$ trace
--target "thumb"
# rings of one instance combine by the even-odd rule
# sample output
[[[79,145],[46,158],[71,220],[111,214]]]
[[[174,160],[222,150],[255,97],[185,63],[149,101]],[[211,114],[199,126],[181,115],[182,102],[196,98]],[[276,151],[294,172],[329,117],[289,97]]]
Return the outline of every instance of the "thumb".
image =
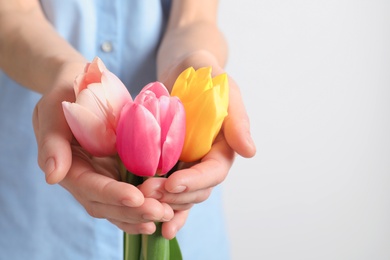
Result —
[[[249,158],[254,156],[256,152],[256,147],[254,142],[251,136],[250,129],[250,123],[241,95],[240,91],[237,85],[231,77],[229,77],[229,87],[230,85],[229,100],[228,115],[225,119],[223,126],[223,131],[226,139],[230,147],[243,157]]]
[[[55,184],[61,181],[66,175],[70,168],[72,160],[71,146],[72,134],[66,122],[62,109],[61,102],[66,93],[49,93],[43,96],[34,109],[33,118],[33,125],[38,148],[38,164],[45,174],[46,182],[50,184]]]

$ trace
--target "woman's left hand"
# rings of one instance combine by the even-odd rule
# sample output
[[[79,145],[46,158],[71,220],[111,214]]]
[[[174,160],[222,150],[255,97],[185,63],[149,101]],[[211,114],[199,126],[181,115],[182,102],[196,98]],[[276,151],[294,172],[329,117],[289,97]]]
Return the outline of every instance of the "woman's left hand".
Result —
[[[250,134],[250,129],[249,120],[241,96],[238,86],[233,79],[229,77],[229,85],[230,89],[228,115],[225,119],[221,130],[213,144],[209,153],[198,162],[190,164],[179,162],[178,169],[167,178],[151,178],[144,182],[139,188],[145,197],[155,198],[162,202],[168,203],[175,211],[175,215],[173,219],[163,224],[163,233],[165,237],[174,237],[177,231],[184,225],[189,210],[194,204],[204,202],[210,195],[213,188],[224,181],[234,161],[235,153],[247,158],[253,157],[256,152],[256,148]],[[205,64],[213,64],[213,75],[224,73],[223,69],[216,65],[207,53],[202,51],[188,56],[172,69],[163,82],[168,86],[172,86],[177,76],[188,67],[200,68]]]

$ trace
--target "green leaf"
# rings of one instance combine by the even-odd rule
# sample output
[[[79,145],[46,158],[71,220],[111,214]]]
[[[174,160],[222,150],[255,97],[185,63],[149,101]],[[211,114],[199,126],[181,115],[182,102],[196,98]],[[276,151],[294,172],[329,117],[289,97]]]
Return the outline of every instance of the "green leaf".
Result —
[[[178,241],[177,241],[176,237],[169,241],[170,259],[173,260],[181,260],[183,259],[180,248]]]
[[[124,232],[124,260],[138,260],[140,259],[141,249],[141,235],[136,235],[128,234]]]

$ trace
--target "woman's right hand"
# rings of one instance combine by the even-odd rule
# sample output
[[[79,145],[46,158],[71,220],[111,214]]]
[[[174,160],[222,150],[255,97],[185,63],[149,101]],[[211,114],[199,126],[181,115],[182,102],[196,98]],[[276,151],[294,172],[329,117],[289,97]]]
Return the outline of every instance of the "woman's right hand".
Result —
[[[81,147],[74,138],[64,116],[62,105],[63,100],[74,102],[73,82],[75,74],[83,72],[85,65],[77,64],[78,68],[66,68],[61,75],[68,74],[69,81],[59,81],[51,90],[44,94],[36,106],[33,115],[33,122],[38,148],[38,163],[46,175],[46,179],[49,184],[54,184],[58,183],[69,191],[91,216],[98,218],[105,218],[127,233],[135,234],[139,233],[150,234],[155,230],[154,221],[170,221],[173,217],[173,211],[169,205],[152,198],[145,198],[137,187],[120,181],[118,162],[114,157],[98,158],[92,156]]]

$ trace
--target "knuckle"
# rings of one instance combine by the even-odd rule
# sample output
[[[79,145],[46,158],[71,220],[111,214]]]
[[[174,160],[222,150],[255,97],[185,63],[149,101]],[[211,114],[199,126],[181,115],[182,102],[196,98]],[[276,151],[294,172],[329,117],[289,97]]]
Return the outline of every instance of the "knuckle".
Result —
[[[170,204],[181,204],[181,200],[180,200],[179,196],[172,196],[169,200]]]
[[[201,192],[199,192],[195,201],[197,202],[195,203],[199,203],[203,202],[208,199],[211,194],[212,190],[212,188],[207,188],[209,189],[206,189]]]
[[[100,212],[95,204],[96,203],[86,203],[84,206],[85,209],[89,215],[95,218],[102,218],[102,216]]]

